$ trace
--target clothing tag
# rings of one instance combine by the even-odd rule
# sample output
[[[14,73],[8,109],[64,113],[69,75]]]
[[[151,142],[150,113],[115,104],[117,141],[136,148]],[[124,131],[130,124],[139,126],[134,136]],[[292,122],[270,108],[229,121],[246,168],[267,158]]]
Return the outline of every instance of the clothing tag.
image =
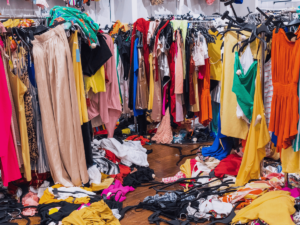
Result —
[[[80,62],[80,53],[79,49],[76,49],[76,62]]]

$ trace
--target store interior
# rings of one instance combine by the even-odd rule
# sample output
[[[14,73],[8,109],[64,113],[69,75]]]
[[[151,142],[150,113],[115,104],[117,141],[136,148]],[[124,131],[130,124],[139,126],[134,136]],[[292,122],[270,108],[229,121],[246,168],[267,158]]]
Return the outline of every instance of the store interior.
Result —
[[[125,225],[138,224],[209,225],[214,224],[251,225],[300,225],[300,80],[300,0],[277,1],[265,0],[2,0],[0,4],[0,163],[0,224],[43,225]]]

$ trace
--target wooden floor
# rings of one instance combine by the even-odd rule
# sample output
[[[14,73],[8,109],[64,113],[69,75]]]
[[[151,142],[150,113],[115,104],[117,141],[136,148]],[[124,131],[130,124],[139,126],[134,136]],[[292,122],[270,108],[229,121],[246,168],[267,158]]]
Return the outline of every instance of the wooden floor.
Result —
[[[152,145],[150,146],[144,146],[148,149],[153,149],[153,153],[148,155],[148,159],[150,166],[155,172],[156,178],[155,180],[160,181],[165,177],[174,176],[179,170],[180,165],[184,163],[187,158],[193,158],[193,156],[185,158],[180,162],[179,166],[176,166],[176,163],[179,159],[179,150],[162,145]],[[145,210],[139,212],[131,211],[127,212],[124,218],[121,222],[122,225],[130,225],[134,224],[143,225],[149,224],[148,219],[152,212]],[[151,195],[155,195],[155,191],[146,187],[138,187],[134,192],[130,192],[126,197],[127,197],[123,204],[124,207],[132,205],[137,205],[141,201],[147,196]],[[190,150],[192,150],[200,145],[179,145],[183,148],[182,152],[186,155],[191,154]],[[39,217],[31,217],[32,225],[39,224]],[[22,225],[26,225],[26,220],[20,220],[11,222],[16,222]],[[179,186],[174,187],[169,188],[171,189],[183,189]],[[196,154],[196,151],[192,152]],[[207,145],[206,143],[202,145]]]

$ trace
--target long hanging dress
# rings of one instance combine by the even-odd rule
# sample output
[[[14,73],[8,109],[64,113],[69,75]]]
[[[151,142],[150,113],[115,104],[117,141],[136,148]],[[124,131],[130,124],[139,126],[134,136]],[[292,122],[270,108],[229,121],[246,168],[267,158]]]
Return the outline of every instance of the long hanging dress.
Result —
[[[265,151],[265,146],[270,142],[270,136],[268,131],[264,114],[264,107],[262,99],[262,91],[260,75],[260,63],[258,63],[258,68],[256,78],[256,83],[254,101],[253,112],[252,119],[243,157],[239,172],[237,176],[236,183],[237,186],[242,186],[246,184],[249,180],[254,179],[258,179],[260,176],[260,164],[266,154]],[[261,120],[257,119],[260,114]]]
[[[16,180],[21,178],[21,174],[19,168],[14,142],[12,134],[11,126],[12,118],[12,109],[7,83],[4,67],[2,56],[0,58],[0,128],[1,126],[0,133],[1,149],[0,153],[1,165],[1,175],[3,182],[3,186],[8,186],[8,182]],[[29,157],[29,151],[28,154]]]
[[[75,78],[71,54],[68,42],[63,26],[59,25],[43,34],[34,36],[36,40],[32,41],[35,66],[36,81],[39,92],[39,100],[42,119],[45,142],[51,173],[55,183],[60,183],[66,187],[75,186],[81,186],[89,181],[89,176],[87,170],[84,147],[80,122],[79,109],[76,88]]]

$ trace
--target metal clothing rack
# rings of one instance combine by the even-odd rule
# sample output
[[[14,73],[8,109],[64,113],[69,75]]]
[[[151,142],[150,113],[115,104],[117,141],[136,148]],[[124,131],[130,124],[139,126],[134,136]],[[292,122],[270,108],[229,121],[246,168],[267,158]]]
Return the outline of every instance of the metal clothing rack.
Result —
[[[7,15],[0,15],[0,20],[3,19],[46,19],[46,17],[34,15],[25,15],[21,16]]]

